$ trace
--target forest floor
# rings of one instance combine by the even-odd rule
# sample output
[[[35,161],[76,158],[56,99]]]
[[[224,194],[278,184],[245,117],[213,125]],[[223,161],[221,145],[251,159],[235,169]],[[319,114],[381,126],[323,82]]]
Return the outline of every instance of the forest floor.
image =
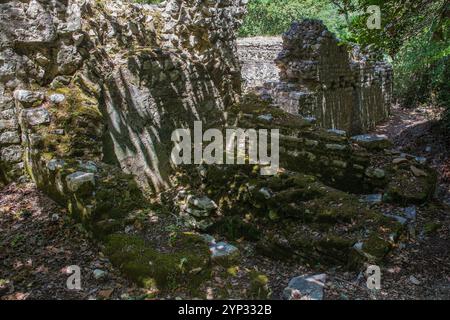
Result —
[[[392,252],[385,265],[381,266],[382,274],[381,290],[368,290],[363,273],[348,272],[338,269],[320,269],[304,265],[280,262],[253,256],[254,244],[247,242],[236,243],[242,254],[240,265],[236,270],[233,277],[225,276],[228,270],[220,266],[213,267],[213,278],[204,285],[205,298],[213,299],[223,297],[219,292],[228,291],[227,296],[235,299],[246,297],[249,289],[247,280],[248,270],[256,270],[268,276],[273,299],[279,299],[289,280],[299,275],[325,273],[327,278],[324,294],[324,299],[450,299],[450,206],[450,177],[449,146],[437,122],[439,114],[433,109],[424,109],[411,110],[394,107],[392,117],[376,129],[375,133],[386,134],[395,141],[396,147],[404,152],[426,157],[429,164],[437,170],[440,176],[437,200],[426,206],[417,207],[417,220],[412,233]],[[0,191],[0,299],[144,299],[147,293],[131,284],[116,271],[80,225],[70,220],[64,210],[43,194],[32,184],[11,184]],[[81,268],[81,290],[68,290],[66,284],[68,277],[67,268],[74,264]],[[153,222],[154,231],[167,229],[167,225],[173,223],[166,216]],[[387,204],[377,204],[380,210],[390,212],[397,209]],[[181,292],[157,298],[190,298]]]
[[[444,109],[422,107],[414,109],[406,109],[399,106],[393,106],[391,117],[384,123],[378,126],[374,132],[380,134],[384,134],[394,141],[396,148],[400,151],[427,158],[427,163],[437,171],[439,177],[437,195],[438,199],[450,205],[450,144],[449,133],[445,133],[439,121]]]

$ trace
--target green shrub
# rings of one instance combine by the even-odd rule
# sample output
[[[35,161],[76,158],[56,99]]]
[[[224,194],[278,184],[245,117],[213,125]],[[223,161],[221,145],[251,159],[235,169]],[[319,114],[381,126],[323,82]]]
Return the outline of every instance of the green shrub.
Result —
[[[420,104],[430,104],[441,106],[450,106],[450,77],[449,72],[450,50],[450,44],[443,42],[437,43],[430,41],[430,32],[425,32],[405,43],[394,59],[395,83],[395,94],[406,107],[415,107]]]
[[[338,14],[336,7],[333,6],[330,1],[322,0],[306,0],[302,1],[294,0],[250,0],[248,6],[248,12],[245,18],[244,23],[239,32],[239,36],[244,37],[266,35],[280,35],[288,30],[292,22],[300,20],[304,18],[314,18],[323,20],[330,30],[342,37],[346,36],[347,30],[344,17]]]

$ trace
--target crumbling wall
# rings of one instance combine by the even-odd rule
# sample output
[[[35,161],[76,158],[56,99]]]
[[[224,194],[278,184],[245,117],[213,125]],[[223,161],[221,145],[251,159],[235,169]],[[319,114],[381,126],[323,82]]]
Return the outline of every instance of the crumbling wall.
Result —
[[[237,50],[235,32],[242,23],[243,17],[246,11],[247,0],[222,0],[218,1],[178,0],[172,0],[167,2],[163,15],[166,19],[163,31],[163,47],[180,49],[195,61],[201,63],[205,68],[217,87],[226,105],[237,101],[241,90],[241,79],[240,64],[237,58]]]
[[[255,88],[264,86],[265,83],[280,80],[279,75],[279,70],[275,63],[275,60],[282,49],[282,41],[281,37],[254,37],[250,38],[241,38],[237,40],[238,50],[238,55],[242,68],[242,84],[244,90],[251,90]]]
[[[0,98],[0,184],[5,183],[14,179],[22,176],[24,167],[23,160],[23,150],[21,146],[21,134],[14,105],[13,99],[2,95]]]
[[[7,1],[1,3],[0,71],[2,151],[2,171],[9,180],[21,175],[20,164],[24,151],[16,134],[20,132],[17,116],[10,114],[17,111],[11,104],[13,92],[21,89],[45,92],[58,89],[66,98],[74,92],[83,94],[96,106],[103,117],[104,127],[102,134],[93,138],[101,149],[101,161],[120,166],[124,172],[134,174],[142,187],[159,191],[169,186],[171,139],[171,132],[177,128],[190,127],[196,119],[211,123],[222,120],[224,110],[237,100],[240,94],[240,71],[236,53],[234,33],[244,12],[245,3],[239,0],[227,1],[191,1],[171,0],[158,5],[142,5],[127,1],[112,1],[107,4],[92,0],[30,1]],[[73,133],[64,132],[62,136],[68,140]],[[36,102],[37,106],[45,109],[47,105]],[[75,159],[83,156],[75,154]]]
[[[385,215],[373,204],[385,201],[399,202],[403,205],[425,202],[433,195],[436,175],[424,163],[422,159],[391,150],[391,144],[385,137],[365,135],[350,139],[337,130],[327,130],[318,127],[299,116],[290,114],[275,108],[266,102],[247,96],[242,103],[231,109],[229,113],[229,127],[278,129],[280,133],[280,171],[274,176],[260,176],[259,171],[260,167],[252,165],[221,165],[183,166],[177,176],[180,187],[173,191],[178,195],[167,200],[179,207],[181,221],[193,228],[223,236],[227,239],[243,239],[257,242],[256,252],[271,258],[348,267],[358,267],[363,262],[375,263],[382,260],[402,234],[407,219],[399,216]],[[366,194],[357,196],[339,190]]]
[[[265,83],[264,88],[261,92],[266,96],[272,97],[274,103],[290,113],[315,118],[322,127],[345,130],[350,134],[357,134],[366,132],[388,116],[392,97],[392,69],[390,65],[382,61],[378,61],[372,53],[364,53],[357,47],[350,47],[337,39],[320,20],[305,20],[293,24],[290,30],[283,35],[283,49],[275,60],[276,64],[279,68],[280,81],[270,81]],[[244,62],[243,71],[247,71],[251,67],[246,67]]]
[[[202,197],[181,199],[184,214],[192,215],[191,220],[210,218],[212,224],[235,230],[229,221],[253,225],[262,235],[256,238],[259,250],[265,254],[277,253],[281,245],[290,253],[309,252],[313,264],[319,261],[340,265],[352,264],[355,242],[358,251],[371,254],[373,238],[382,251],[373,262],[382,259],[400,233],[397,223],[368,210],[356,197],[329,187],[356,192],[377,192],[376,197],[408,204],[427,202],[435,186],[435,174],[420,159],[389,150],[390,142],[381,137],[356,137],[351,141],[341,131],[319,129],[312,122],[273,107],[257,99],[237,103],[240,91],[239,70],[233,31],[239,23],[245,1],[169,1],[160,6],[140,5],[117,1],[105,4],[99,0],[45,1],[1,1],[0,8],[2,31],[0,41],[0,123],[1,145],[0,180],[11,181],[23,174],[23,166],[38,187],[63,206],[106,245],[106,253],[114,264],[140,285],[152,284],[156,275],[161,282],[172,283],[174,279],[189,282],[199,274],[179,268],[180,258],[189,257],[190,270],[202,270],[206,277],[211,276],[208,246],[203,243],[201,253],[191,245],[172,253],[158,252],[141,235],[129,234],[127,226],[138,226],[143,219],[149,223],[147,212],[149,202],[142,191],[159,191],[173,184],[177,187],[157,196],[173,205],[180,203],[170,195],[185,188]],[[169,158],[172,147],[171,135],[174,128],[192,127],[194,120],[203,120],[205,125],[222,129],[233,127],[280,129],[280,173],[272,177],[261,176],[257,166],[194,166],[194,174],[183,175],[184,166],[172,171]],[[187,234],[190,245],[203,241],[194,235],[195,241]],[[298,241],[300,235],[308,247]]]

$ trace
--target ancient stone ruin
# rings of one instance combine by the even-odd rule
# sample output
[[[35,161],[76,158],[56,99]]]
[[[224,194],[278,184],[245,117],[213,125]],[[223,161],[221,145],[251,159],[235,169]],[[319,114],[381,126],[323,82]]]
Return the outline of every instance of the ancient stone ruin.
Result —
[[[305,20],[294,24],[283,36],[282,49],[274,60],[275,52],[279,50],[280,44],[276,39],[269,39],[267,44],[264,39],[248,39],[240,41],[240,55],[243,61],[243,72],[247,87],[260,87],[263,95],[270,97],[276,105],[288,112],[316,119],[322,127],[344,130],[351,134],[360,134],[368,131],[388,116],[392,97],[393,76],[391,66],[385,62],[377,60],[373,54],[362,52],[357,46],[349,47],[337,39],[322,22],[315,20]],[[279,79],[274,74],[274,63],[279,69]]]
[[[240,38],[237,40],[239,60],[240,60],[242,67],[241,71],[244,91],[250,91],[257,88],[263,88],[266,83],[280,81],[279,73],[279,69],[275,63],[276,59],[283,48],[283,45],[281,37],[253,37],[249,38]]]
[[[119,164],[125,172],[135,174],[141,185],[159,190],[168,186],[170,168],[168,156],[172,147],[171,134],[174,129],[191,126],[194,120],[220,120],[225,107],[236,101],[240,91],[240,68],[235,54],[234,33],[244,12],[238,1],[223,1],[206,3],[195,1],[169,1],[162,7],[116,1],[109,7],[90,1],[59,1],[52,2],[34,1],[10,1],[1,4],[1,77],[2,107],[1,130],[6,131],[1,138],[9,146],[3,150],[3,159],[8,165],[5,175],[11,178],[21,174],[22,149],[19,145],[23,142],[18,135],[18,120],[20,109],[13,106],[14,89],[43,88],[36,93],[18,91],[15,97],[20,106],[35,107],[45,103],[55,106],[67,104],[69,114],[78,113],[70,128],[55,123],[57,116],[50,117],[46,108],[25,109],[28,118],[38,118],[34,125],[48,124],[51,118],[55,130],[47,132],[49,139],[42,142],[45,150],[66,156],[84,157]],[[45,90],[49,97],[53,94],[65,94],[66,102],[43,101]],[[92,146],[88,156],[72,144],[80,147]],[[72,129],[83,131],[76,139]],[[108,121],[93,124],[103,116]],[[74,148],[63,148],[64,143],[71,144]],[[80,126],[81,117],[88,118]],[[70,136],[78,141],[72,142]]]
[[[388,201],[398,206],[426,203],[433,195],[436,176],[421,158],[391,150],[391,143],[384,137],[363,135],[350,138],[340,131],[324,129],[298,114],[313,116],[325,127],[346,129],[350,132],[365,131],[388,113],[391,73],[389,66],[355,54],[353,58],[319,22],[307,21],[296,25],[285,35],[283,50],[277,61],[281,70],[279,82],[263,85],[280,109],[254,95],[241,95],[241,68],[237,53],[235,32],[245,11],[245,0],[169,0],[158,6],[116,1],[107,4],[94,0],[44,1],[12,1],[0,2],[0,184],[31,179],[43,191],[62,206],[102,244],[109,258],[128,277],[143,287],[157,286],[169,291],[174,278],[197,288],[210,277],[212,265],[228,259],[235,261],[240,251],[235,247],[216,244],[207,233],[229,241],[245,238],[258,254],[273,258],[359,269],[364,263],[382,261],[404,233],[406,220],[371,208],[369,202]],[[208,165],[176,167],[170,160],[172,130],[179,128],[192,129],[195,120],[203,121],[204,126],[224,130],[231,127],[279,129],[281,169],[276,176],[260,176],[258,165]],[[156,205],[162,212],[171,211],[182,225],[171,239],[171,250],[161,251],[148,238],[150,227],[144,218]],[[162,219],[171,219],[167,213]]]

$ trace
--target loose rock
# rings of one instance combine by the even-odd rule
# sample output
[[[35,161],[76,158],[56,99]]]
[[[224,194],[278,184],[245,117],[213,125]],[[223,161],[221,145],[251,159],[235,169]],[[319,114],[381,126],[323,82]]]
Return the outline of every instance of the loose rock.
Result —
[[[303,276],[294,278],[289,282],[288,287],[284,289],[283,295],[283,299],[288,300],[323,300],[323,296],[324,288],[326,281],[326,274],[318,274],[320,275],[308,276]]]

